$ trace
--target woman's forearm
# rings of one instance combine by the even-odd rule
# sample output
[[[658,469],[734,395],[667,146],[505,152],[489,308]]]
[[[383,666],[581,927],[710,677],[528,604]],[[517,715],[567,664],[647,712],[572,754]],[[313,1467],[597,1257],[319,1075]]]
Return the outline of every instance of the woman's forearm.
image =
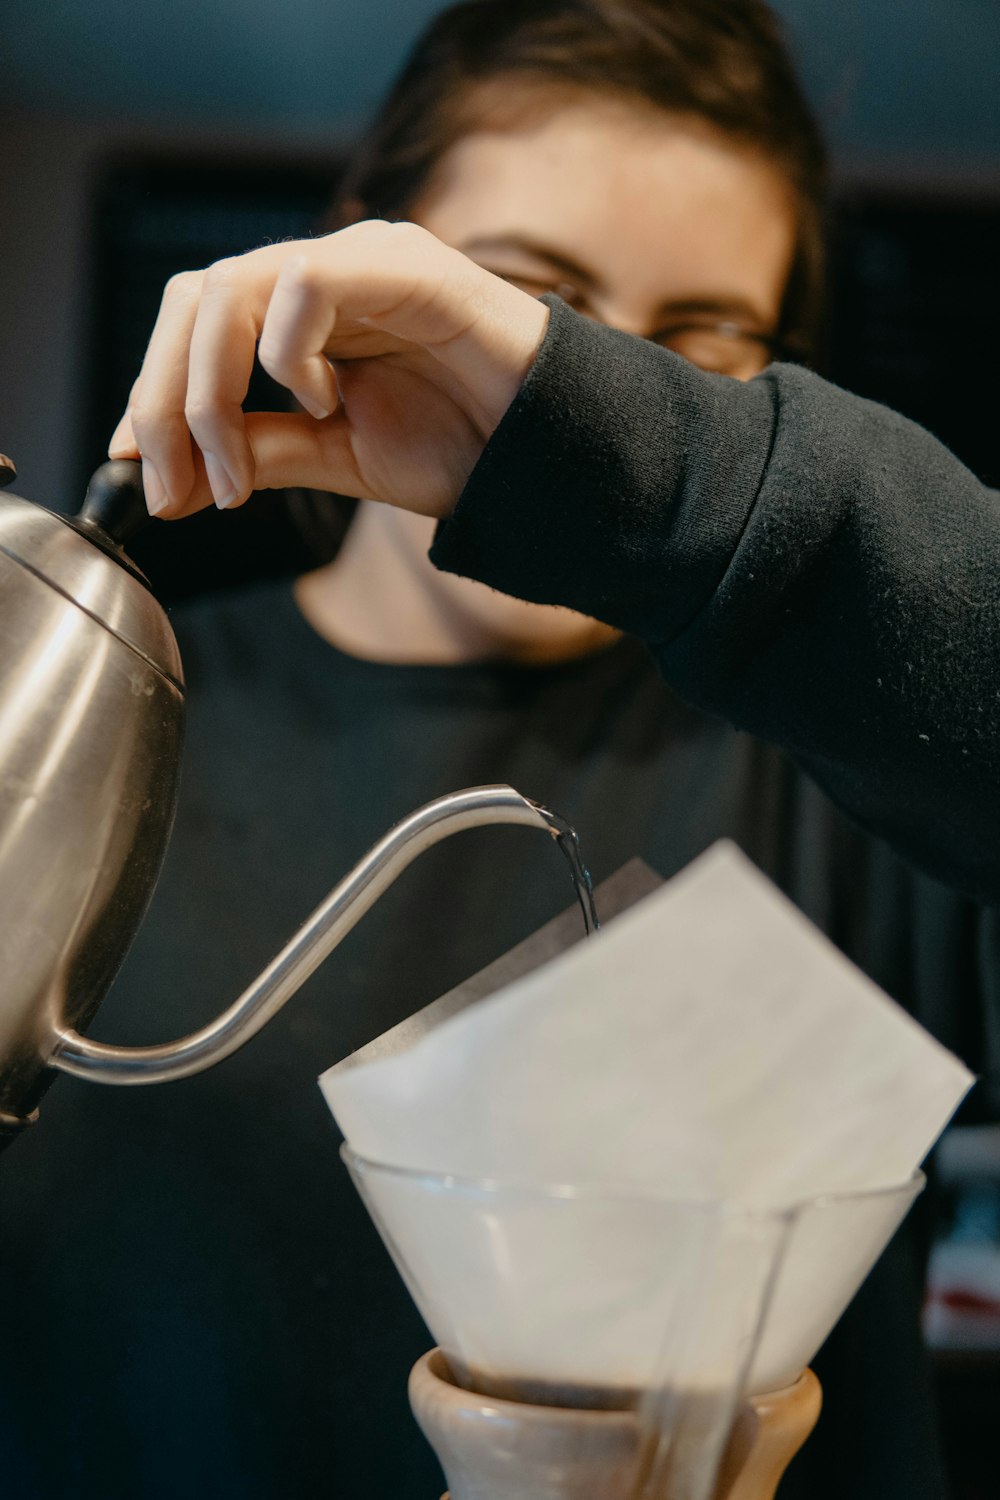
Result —
[[[528,381],[490,442],[453,516],[440,527],[432,555],[437,564],[537,602],[565,604],[639,635],[652,647],[668,679],[689,701],[784,749],[807,768],[837,802],[925,869],[985,900],[1000,900],[1000,498],[915,424],[792,367],[778,366],[749,385],[703,374],[673,355],[586,322],[555,303],[549,331]]]

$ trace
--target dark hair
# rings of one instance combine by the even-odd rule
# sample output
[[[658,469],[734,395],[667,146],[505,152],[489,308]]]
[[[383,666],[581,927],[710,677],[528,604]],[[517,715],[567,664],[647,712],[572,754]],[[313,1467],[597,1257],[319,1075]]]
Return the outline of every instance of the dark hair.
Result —
[[[795,357],[814,357],[821,328],[826,274],[824,240],[826,157],[821,135],[799,84],[777,20],[763,0],[463,0],[438,16],[421,36],[348,167],[327,226],[334,229],[362,217],[405,218],[448,149],[488,119],[499,124],[520,122],[527,109],[547,103],[552,89],[610,93],[706,123],[725,136],[767,155],[784,173],[797,198],[797,242],[776,338]],[[542,86],[532,94],[495,86],[512,81]],[[330,512],[316,530],[340,529]],[[300,501],[301,525],[310,524]]]
[[[511,79],[639,99],[671,114],[698,118],[732,139],[764,153],[783,171],[797,198],[798,240],[778,332],[780,341],[806,356],[815,348],[822,315],[825,277],[824,231],[826,157],[821,135],[799,84],[775,16],[761,0],[466,0],[443,11],[418,41],[349,168],[338,199],[337,224],[361,216],[404,218],[446,151],[483,120],[484,86]],[[508,109],[524,111],[524,101],[505,89]]]

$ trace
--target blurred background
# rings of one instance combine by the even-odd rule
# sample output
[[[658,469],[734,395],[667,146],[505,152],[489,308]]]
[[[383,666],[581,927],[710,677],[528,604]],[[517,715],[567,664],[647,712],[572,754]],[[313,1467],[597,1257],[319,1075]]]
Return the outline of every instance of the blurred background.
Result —
[[[4,0],[0,111],[0,447],[17,461],[20,493],[60,509],[74,509],[124,404],[168,275],[265,242],[313,233],[353,137],[438,0],[174,0],[170,7],[147,0]],[[776,0],[835,156],[836,206],[828,371],[837,382],[910,414],[945,440],[982,478],[1000,485],[997,354],[1000,349],[1000,3],[984,0]],[[1000,1387],[1000,1143],[988,1128],[950,1140],[943,1159],[946,1210],[932,1264],[927,1320],[960,1500],[997,1496],[994,1431]],[[198,518],[196,533],[164,527],[140,559],[167,600],[266,570],[296,570],[308,561],[275,500],[231,516]]]

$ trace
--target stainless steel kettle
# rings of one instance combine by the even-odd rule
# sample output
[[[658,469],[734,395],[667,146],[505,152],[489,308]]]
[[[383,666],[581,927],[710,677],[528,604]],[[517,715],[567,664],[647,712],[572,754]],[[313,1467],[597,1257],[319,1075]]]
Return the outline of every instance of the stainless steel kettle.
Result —
[[[138,465],[117,460],[96,471],[79,517],[63,517],[7,492],[0,499],[0,1149],[34,1119],[41,1096],[58,1070],[108,1083],[133,1084],[164,1081],[198,1072],[227,1056],[263,1026],[412,860],[422,851],[458,829],[503,821],[541,828],[559,840],[581,879],[573,832],[559,818],[506,786],[473,788],[428,803],[390,831],[334,890],[252,985],[210,1025],[186,1038],[153,1047],[121,1049],[83,1036],[118,968],[152,894],[172,824],[182,747],[184,685],[179,652],[169,621],[123,546],[147,518]],[[0,458],[0,480],[13,478],[13,468]]]

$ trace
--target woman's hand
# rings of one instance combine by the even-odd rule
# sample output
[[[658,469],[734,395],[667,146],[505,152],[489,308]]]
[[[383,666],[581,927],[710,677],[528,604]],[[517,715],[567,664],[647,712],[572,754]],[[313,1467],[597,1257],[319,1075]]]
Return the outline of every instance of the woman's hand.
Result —
[[[148,508],[162,516],[181,517],[214,502],[222,508],[243,503],[254,489],[302,486],[389,502],[436,518],[449,514],[476,462],[531,366],[547,325],[546,307],[490,274],[416,225],[370,221],[320,239],[273,245],[170,280],[128,408],[108,448],[112,457],[141,457]],[[255,352],[263,367],[298,400],[305,413],[243,413]]]

